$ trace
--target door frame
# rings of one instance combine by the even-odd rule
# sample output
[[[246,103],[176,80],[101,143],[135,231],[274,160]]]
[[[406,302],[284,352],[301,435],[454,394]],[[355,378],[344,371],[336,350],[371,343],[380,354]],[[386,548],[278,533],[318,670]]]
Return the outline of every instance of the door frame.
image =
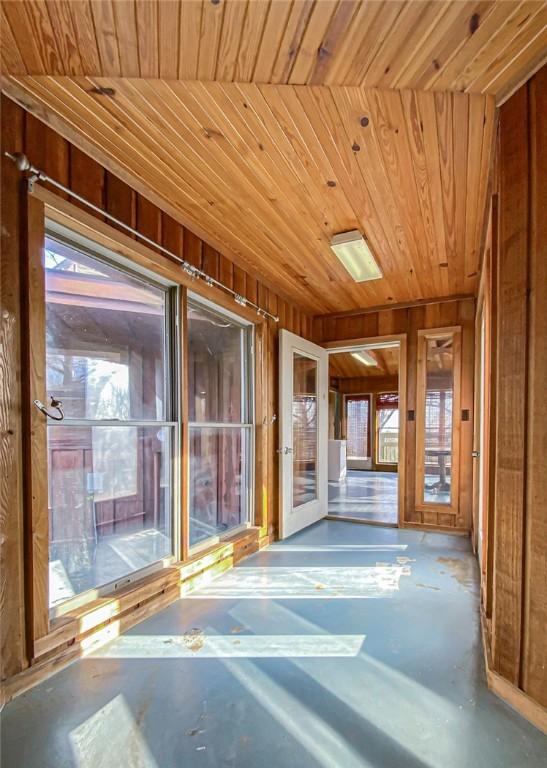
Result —
[[[480,525],[482,515],[482,548],[480,561],[481,579],[481,600],[488,626],[492,615],[493,600],[494,540],[495,511],[494,504],[495,474],[494,470],[495,454],[492,450],[495,441],[496,421],[496,379],[497,329],[496,325],[497,309],[495,288],[497,277],[496,263],[493,255],[497,246],[496,227],[492,227],[491,244],[485,251],[475,317],[474,405],[475,413],[473,451],[477,450],[480,442],[481,460],[473,459],[472,543],[474,551],[478,555]],[[497,201],[493,199],[492,210],[493,221],[497,213]],[[483,353],[482,366],[483,388],[480,392],[481,352]],[[481,495],[478,488],[482,482]]]
[[[355,351],[366,346],[380,346],[392,342],[399,342],[398,398],[399,406],[399,432],[398,451],[399,459],[397,469],[398,481],[397,485],[398,493],[398,506],[397,525],[386,523],[378,523],[367,521],[359,521],[368,524],[377,524],[394,527],[403,527],[405,520],[405,480],[406,458],[406,435],[407,413],[406,404],[407,382],[407,333],[378,336],[328,342],[322,344],[330,354]]]

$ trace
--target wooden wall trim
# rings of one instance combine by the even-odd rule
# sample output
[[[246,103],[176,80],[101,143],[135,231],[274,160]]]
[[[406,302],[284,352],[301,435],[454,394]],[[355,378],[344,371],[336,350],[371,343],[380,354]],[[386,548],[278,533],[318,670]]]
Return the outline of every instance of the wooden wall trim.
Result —
[[[339,384],[337,391],[341,394],[355,395],[356,394],[373,394],[398,390],[398,374],[391,376],[359,377],[336,377]]]
[[[483,611],[481,611],[481,635],[484,657],[485,668],[488,688],[523,717],[530,721],[533,725],[547,735],[547,709],[514,685],[509,682],[501,675],[496,672],[493,663],[489,640],[488,621]]]
[[[466,293],[462,294],[453,294],[442,297],[427,299],[421,299],[413,301],[387,304],[373,306],[361,309],[354,309],[343,312],[335,312],[315,316],[314,320],[319,323],[326,320],[356,316],[357,315],[371,314],[379,312],[401,309],[408,309],[416,307],[460,301],[468,299],[475,299],[475,294],[471,293]]]
[[[178,481],[180,492],[180,521],[179,525],[180,541],[180,552],[182,561],[186,561],[189,556],[190,545],[189,532],[190,511],[189,506],[189,495],[186,491],[189,476],[190,458],[189,425],[188,378],[188,370],[184,362],[188,357],[188,297],[186,289],[180,289],[179,312],[178,316],[180,347],[178,351],[180,377],[179,390],[179,402],[181,423],[180,436],[180,455]]]
[[[26,520],[25,525],[25,570],[27,603],[28,629],[29,652],[33,655],[34,642],[48,633],[49,627],[49,604],[48,581],[49,543],[47,469],[47,417],[32,404],[36,398],[47,405],[45,361],[46,357],[45,276],[43,265],[43,256],[45,232],[44,205],[40,201],[23,191],[22,205],[25,211],[26,224],[22,257],[23,276],[22,285],[22,300],[25,322],[23,357],[24,384],[23,419],[27,467],[24,467]]]
[[[21,178],[14,164],[3,154],[8,146],[19,152],[23,149],[23,113],[11,102],[6,102],[1,111],[1,169],[2,177],[1,214],[2,223],[1,232],[0,287],[1,291],[0,342],[0,426],[1,432],[0,467],[0,677],[19,672],[28,665],[25,632],[25,621],[23,531],[23,478],[22,467],[23,445],[21,414],[21,328],[20,223],[19,210]],[[1,574],[10,574],[9,582]]]

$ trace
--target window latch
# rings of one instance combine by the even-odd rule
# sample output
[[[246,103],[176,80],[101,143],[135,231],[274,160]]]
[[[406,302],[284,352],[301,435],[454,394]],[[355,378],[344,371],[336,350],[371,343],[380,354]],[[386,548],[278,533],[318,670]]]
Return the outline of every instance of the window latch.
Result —
[[[35,399],[33,403],[38,410],[39,410],[49,418],[53,420],[60,421],[64,419],[64,414],[61,408],[62,402],[57,400],[52,395],[50,398],[50,403],[51,407],[57,409],[58,415],[50,413],[47,408],[39,399]]]

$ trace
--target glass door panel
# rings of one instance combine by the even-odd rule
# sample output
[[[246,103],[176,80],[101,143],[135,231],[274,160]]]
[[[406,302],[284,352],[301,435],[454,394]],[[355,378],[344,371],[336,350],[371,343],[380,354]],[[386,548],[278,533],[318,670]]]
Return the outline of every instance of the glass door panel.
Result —
[[[293,450],[293,508],[317,499],[318,430],[317,407],[317,361],[295,352],[293,359],[293,392],[292,415]]]
[[[457,450],[454,444],[454,421],[456,410],[456,339],[459,345],[459,333],[440,333],[421,337],[420,373],[423,389],[419,406],[419,433],[420,438],[418,448],[420,474],[418,487],[419,491],[418,503],[425,506],[434,505],[452,507],[455,496],[454,482],[457,466]]]
[[[279,377],[280,404],[279,445],[278,449],[281,511],[279,529],[280,538],[285,538],[326,516],[328,504],[328,353],[325,349],[282,328],[279,333],[279,354],[280,358]]]

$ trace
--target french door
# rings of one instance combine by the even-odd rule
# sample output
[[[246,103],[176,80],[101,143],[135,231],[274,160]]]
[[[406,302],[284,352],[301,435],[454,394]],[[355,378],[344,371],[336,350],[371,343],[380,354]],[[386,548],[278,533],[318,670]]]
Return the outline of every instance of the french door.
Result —
[[[280,538],[285,538],[326,516],[328,505],[328,355],[325,349],[285,330],[280,330],[280,437],[279,456],[281,499]]]

